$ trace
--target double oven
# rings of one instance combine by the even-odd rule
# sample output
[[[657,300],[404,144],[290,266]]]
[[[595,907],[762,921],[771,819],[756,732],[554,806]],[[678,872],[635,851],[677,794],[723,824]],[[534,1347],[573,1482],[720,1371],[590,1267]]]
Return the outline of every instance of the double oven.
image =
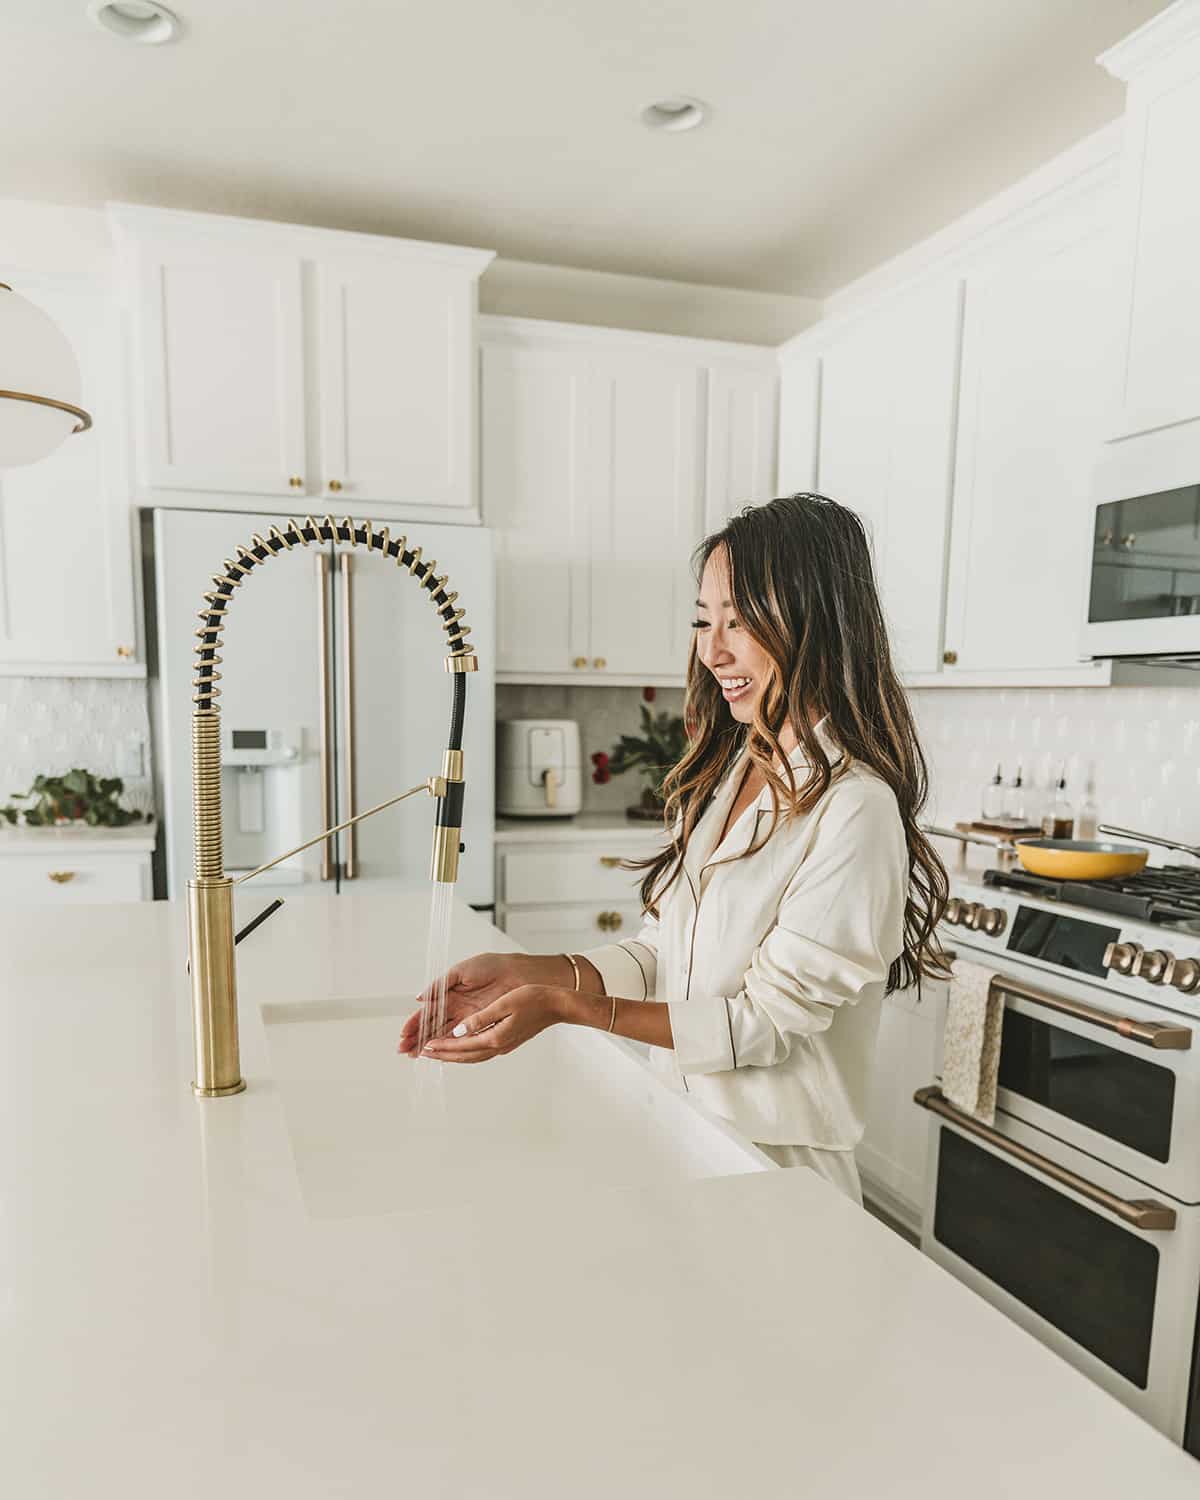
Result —
[[[1004,1004],[996,1123],[987,1126],[951,1107],[934,1080],[913,1101],[931,1114],[930,1158],[921,1242],[926,1253],[1188,1450],[1200,1458],[1200,1371],[1197,1367],[1197,1314],[1200,1297],[1200,994],[1186,989],[1200,970],[1200,935],[1132,926],[1118,918],[984,887],[959,893],[949,912],[957,954],[994,971],[993,992]]]

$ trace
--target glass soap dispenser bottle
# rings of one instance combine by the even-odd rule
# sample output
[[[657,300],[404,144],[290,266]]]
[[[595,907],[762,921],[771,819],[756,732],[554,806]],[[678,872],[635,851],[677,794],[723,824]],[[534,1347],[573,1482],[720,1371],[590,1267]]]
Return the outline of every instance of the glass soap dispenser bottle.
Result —
[[[1043,816],[1041,824],[1043,836],[1052,839],[1071,839],[1074,831],[1074,811],[1066,795],[1065,767],[1063,768],[1056,783],[1053,800]]]
[[[1005,789],[1003,785],[1001,764],[997,764],[991,781],[984,786],[982,797],[982,815],[985,820],[994,820],[1004,815]]]
[[[1012,782],[1004,790],[1004,815],[1011,820],[1023,820],[1025,816],[1025,796],[1022,767],[1019,763]]]

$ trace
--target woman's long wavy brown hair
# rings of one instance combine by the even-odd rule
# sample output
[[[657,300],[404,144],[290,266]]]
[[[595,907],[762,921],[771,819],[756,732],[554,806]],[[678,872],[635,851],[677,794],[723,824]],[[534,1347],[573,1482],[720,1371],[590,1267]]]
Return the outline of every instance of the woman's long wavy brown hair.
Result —
[[[905,902],[903,951],[889,967],[888,991],[912,984],[922,975],[944,977],[949,970],[935,931],[948,897],[948,875],[916,822],[928,793],[928,772],[906,696],[896,674],[863,522],[853,511],[819,494],[801,493],[745,509],[703,542],[694,557],[698,579],[714,551],[726,549],[736,619],[769,656],[772,670],[751,726],[742,726],[733,717],[713,674],[700,662],[694,640],[689,657],[685,714],[691,736],[688,750],[666,777],[666,824],[677,833],[661,854],[636,866],[646,872],[640,889],[645,908],[652,913],[681,872],[686,845],[719,783],[745,749],[772,792],[772,818],[742,857],[754,854],[773,833],[782,816],[810,810],[851,760],[871,768],[896,796],[908,850],[908,889]],[[810,713],[828,715],[828,730],[848,757],[836,771],[811,726]],[[807,774],[799,786],[778,737],[789,722],[807,761]]]

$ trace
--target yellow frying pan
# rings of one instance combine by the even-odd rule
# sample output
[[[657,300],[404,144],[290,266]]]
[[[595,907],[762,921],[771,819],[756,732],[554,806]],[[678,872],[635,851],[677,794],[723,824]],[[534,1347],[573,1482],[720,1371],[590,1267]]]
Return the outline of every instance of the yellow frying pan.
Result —
[[[1042,838],[1015,840],[1014,845],[1021,864],[1033,874],[1055,879],[1078,880],[1104,879],[1136,873],[1147,864],[1148,850],[1134,845],[1086,840],[1059,840]]]

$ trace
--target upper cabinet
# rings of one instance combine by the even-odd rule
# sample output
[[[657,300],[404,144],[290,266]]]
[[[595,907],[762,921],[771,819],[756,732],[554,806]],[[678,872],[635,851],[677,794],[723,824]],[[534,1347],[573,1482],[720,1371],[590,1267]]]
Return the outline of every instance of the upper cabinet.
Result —
[[[58,449],[37,463],[0,472],[0,675],[142,676],[135,623],[132,512],[128,504],[118,318],[110,284],[105,278],[70,274],[33,274],[0,266],[0,277],[49,314],[70,342],[80,366],[83,404],[95,421],[90,431],[68,437]]]
[[[338,511],[458,512],[467,520],[477,512],[475,334],[478,278],[492,257],[488,251],[115,205],[110,210],[132,306],[136,452],[143,493],[176,504],[246,504],[249,496],[280,496]]]
[[[1099,59],[1110,72],[1128,83],[1120,211],[1120,274],[1115,287],[1121,322],[1115,344],[1115,406],[1106,436],[1120,438],[1200,418],[1200,279],[1197,275],[1196,245],[1200,237],[1200,175],[1196,167],[1196,144],[1200,137],[1200,8],[1174,5]]]
[[[879,584],[898,662],[908,673],[936,671],[940,665],[960,330],[961,286],[954,278],[943,278],[853,318],[807,331],[785,349],[783,364],[782,447],[788,467],[781,475],[786,489],[815,488],[859,512],[870,532]]]
[[[769,499],[774,493],[776,375],[770,350],[502,318],[482,319],[482,493],[485,523],[496,532],[499,671],[512,677],[591,681],[680,679],[685,669],[694,596],[690,557],[707,528],[719,526],[740,505]]]
[[[1090,556],[1089,486],[1101,446],[1113,276],[1112,239],[1105,214],[1089,213],[1071,225],[1072,233],[993,270],[968,276],[946,639],[950,672],[1079,668],[1086,565]]]

